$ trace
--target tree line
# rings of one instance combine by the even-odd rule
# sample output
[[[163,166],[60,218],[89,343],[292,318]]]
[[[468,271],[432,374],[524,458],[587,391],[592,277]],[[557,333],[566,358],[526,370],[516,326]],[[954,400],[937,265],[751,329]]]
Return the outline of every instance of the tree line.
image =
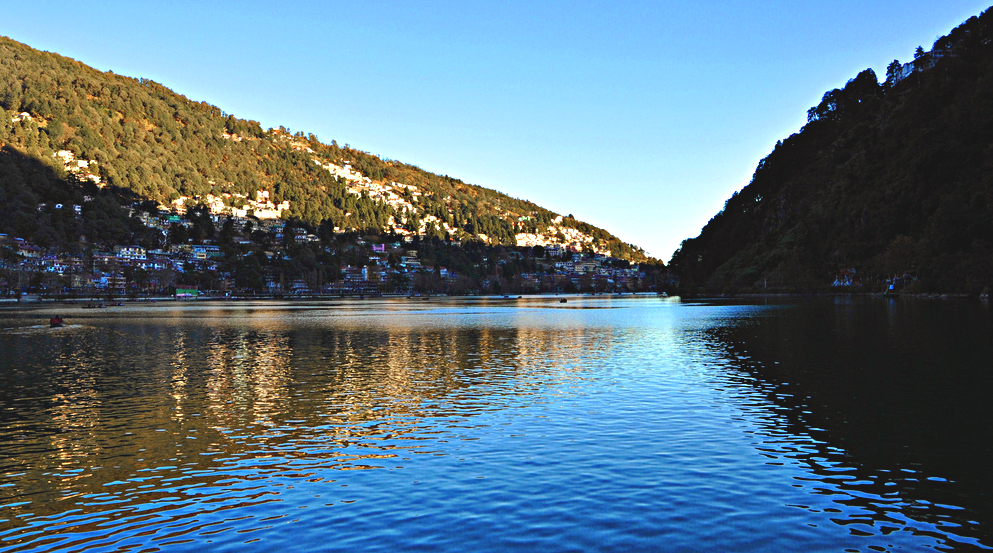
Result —
[[[989,9],[936,41],[931,52],[916,51],[914,70],[908,78],[898,79],[899,61],[890,64],[887,77],[881,84],[870,68],[862,72],[843,87],[826,92],[821,102],[808,111],[808,123],[797,133],[777,143],[772,152],[758,163],[750,183],[732,196],[696,237],[685,240],[674,254],[670,267],[679,276],[683,292],[788,291],[828,290],[839,271],[855,269],[862,290],[881,290],[886,283],[898,281],[916,292],[986,293],[993,284],[993,133],[993,14]]]

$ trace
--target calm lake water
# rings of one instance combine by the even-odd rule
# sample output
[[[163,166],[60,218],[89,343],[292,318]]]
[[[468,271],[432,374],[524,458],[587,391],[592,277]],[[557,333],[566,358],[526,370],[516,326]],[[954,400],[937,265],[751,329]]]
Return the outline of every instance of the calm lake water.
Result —
[[[0,551],[487,551],[902,551],[991,549],[993,542],[993,319],[988,303],[831,298],[750,304],[694,303],[662,298],[544,298],[344,301],[327,303],[161,303],[107,308],[0,309]],[[69,325],[47,329],[47,318],[59,310]]]

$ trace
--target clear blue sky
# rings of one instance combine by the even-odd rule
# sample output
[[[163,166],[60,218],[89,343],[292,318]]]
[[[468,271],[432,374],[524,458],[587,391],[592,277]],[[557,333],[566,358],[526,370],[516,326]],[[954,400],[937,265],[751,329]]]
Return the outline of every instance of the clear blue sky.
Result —
[[[72,2],[12,2],[4,6],[0,33],[39,49],[57,52],[102,70],[153,79],[194,100],[205,101],[239,117],[304,132],[501,191],[599,226],[667,261],[683,239],[695,236],[731,193],[747,184],[758,161],[804,124],[806,111],[826,93],[871,66],[882,79],[889,61],[910,61],[918,44],[929,50],[934,40],[990,4],[971,0],[711,2],[459,1],[408,1],[166,2],[76,0]]]

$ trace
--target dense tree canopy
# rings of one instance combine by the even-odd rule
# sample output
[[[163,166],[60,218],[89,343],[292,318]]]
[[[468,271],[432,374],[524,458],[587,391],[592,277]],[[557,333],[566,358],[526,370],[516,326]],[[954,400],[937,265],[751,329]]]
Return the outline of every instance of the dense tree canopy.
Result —
[[[162,203],[183,196],[230,193],[252,197],[257,190],[270,190],[274,202],[291,201],[290,217],[318,229],[325,221],[342,228],[382,231],[395,214],[387,204],[346,192],[346,183],[316,162],[348,165],[373,181],[414,185],[423,192],[417,200],[421,218],[429,214],[464,231],[462,239],[485,233],[495,243],[513,245],[519,218],[532,217],[529,225],[546,224],[556,215],[530,202],[358,150],[335,143],[323,144],[312,134],[292,133],[286,128],[263,130],[258,122],[240,119],[208,104],[187,99],[156,82],[100,72],[81,63],[52,53],[42,52],[0,36],[0,145],[52,168],[47,177],[19,175],[8,167],[4,184],[8,195],[18,196],[18,221],[8,229],[28,229],[32,210],[26,208],[55,189],[44,179],[66,180],[65,171],[53,154],[66,149],[78,160],[93,161],[88,168],[112,188]],[[601,230],[591,227],[608,246],[631,259],[644,258],[644,253]],[[441,226],[427,229],[442,236]]]
[[[839,89],[827,92],[820,103],[809,110],[807,126],[781,142],[758,164],[750,184],[732,197],[696,238],[685,240],[671,262],[686,291],[826,290],[841,270],[855,269],[866,289],[881,289],[886,280],[906,275],[917,291],[983,293],[993,282],[993,17],[989,10],[937,40],[931,52],[917,52],[912,74],[901,79],[901,63],[891,62],[883,87],[868,69]]]

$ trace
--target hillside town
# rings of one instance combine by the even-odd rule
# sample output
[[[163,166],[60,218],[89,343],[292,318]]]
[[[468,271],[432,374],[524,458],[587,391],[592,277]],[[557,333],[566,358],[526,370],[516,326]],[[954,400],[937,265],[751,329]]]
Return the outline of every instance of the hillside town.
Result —
[[[433,239],[400,227],[377,235],[360,234],[336,227],[313,229],[279,218],[289,207],[289,202],[273,203],[267,191],[258,191],[253,199],[227,194],[196,199],[180,198],[168,206],[149,206],[149,202],[137,202],[128,208],[129,218],[148,231],[139,243],[83,247],[76,251],[45,249],[25,238],[0,233],[0,298],[146,297],[361,296],[430,294],[493,294],[563,292],[635,292],[655,289],[659,282],[639,267],[591,249],[573,229],[556,229],[557,238],[522,235],[516,247]],[[397,201],[398,194],[357,178],[350,191],[381,193],[386,201]],[[81,217],[86,205],[39,205],[38,209],[66,210],[70,217]],[[565,243],[548,243],[563,237],[570,239]]]

